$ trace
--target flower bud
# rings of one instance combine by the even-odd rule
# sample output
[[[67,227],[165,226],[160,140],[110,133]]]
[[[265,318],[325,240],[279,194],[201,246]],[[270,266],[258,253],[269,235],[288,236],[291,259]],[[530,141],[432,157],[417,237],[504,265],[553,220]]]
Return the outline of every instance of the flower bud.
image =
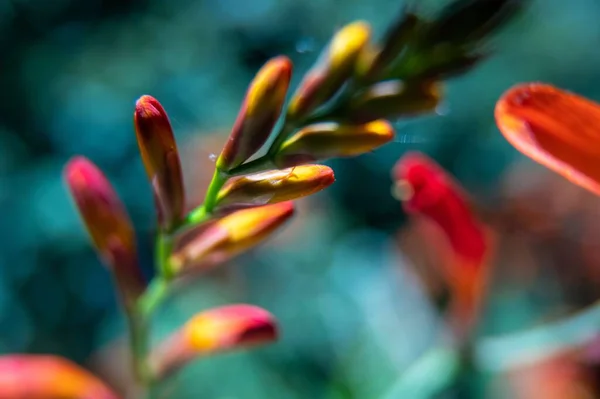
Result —
[[[231,209],[271,204],[296,199],[310,195],[322,190],[332,184],[335,180],[333,170],[327,166],[317,165],[305,165],[297,167],[279,170],[274,170],[236,178],[230,179],[218,194],[216,210]]]
[[[290,201],[236,211],[214,222],[204,229],[171,257],[170,262],[171,271],[175,274],[181,274],[189,271],[202,270],[215,266],[255,246],[272,235],[275,230],[284,224],[294,214],[294,205]]]
[[[359,21],[347,25],[337,32],[317,63],[305,76],[292,98],[289,105],[287,115],[290,120],[297,120],[305,117],[332,98],[349,78],[354,74],[356,63],[361,52],[367,44],[370,37],[370,27],[367,23]]]
[[[496,105],[495,116],[498,127],[506,139],[518,150],[535,161],[543,165],[574,183],[600,196],[600,169],[598,165],[600,142],[600,104],[575,94],[570,93],[545,84],[534,83],[515,86],[504,94]]]
[[[256,75],[247,92],[243,103],[228,140],[217,161],[217,168],[222,171],[228,171],[244,163],[262,147],[269,137],[272,130],[280,116],[291,78],[292,68],[292,63],[287,57],[281,56],[268,61]]]
[[[109,269],[114,273],[121,292],[127,305],[140,295],[144,288],[145,284],[138,264],[134,230],[126,211],[113,188],[105,176],[94,164],[84,157],[78,156],[69,161],[64,170],[64,178],[94,245]]]
[[[434,110],[439,103],[442,97],[442,84],[438,82],[423,82],[412,84],[405,84],[400,81],[386,81],[371,86],[367,89],[353,98],[344,113],[345,117],[351,120],[364,123],[378,119],[396,119],[402,117],[406,117]]]
[[[441,253],[440,257],[443,261],[441,272],[451,290],[453,323],[462,339],[473,328],[484,292],[488,273],[488,263],[491,251],[492,242],[485,226],[473,212],[462,190],[442,168],[425,155],[418,153],[407,153],[397,163],[393,172],[394,179],[402,195],[403,206],[406,212],[421,218],[429,223],[427,241]]]
[[[47,355],[35,355],[16,354],[0,356],[0,399],[118,399],[119,397],[108,388],[104,383],[84,369],[68,360],[59,357]]]
[[[148,95],[144,95],[136,103],[134,115],[134,122],[137,139],[143,162],[149,179],[153,187],[160,228],[164,230],[169,230],[183,218],[185,209],[185,197],[181,166],[177,148],[172,129],[166,111],[156,99]]]
[[[175,371],[195,358],[207,356],[228,351],[243,349],[260,345],[273,341],[277,338],[278,333],[275,319],[270,313],[258,307],[240,304],[220,307],[201,312],[188,321],[183,327],[168,338],[151,354],[150,359],[151,368],[155,378],[161,379]]]
[[[337,157],[347,157],[359,155],[373,150],[392,140],[394,136],[394,129],[386,120],[378,120],[366,124],[358,125],[342,125],[335,123],[321,123],[307,126],[294,134],[283,143],[275,155],[275,164],[281,168],[296,166]]]

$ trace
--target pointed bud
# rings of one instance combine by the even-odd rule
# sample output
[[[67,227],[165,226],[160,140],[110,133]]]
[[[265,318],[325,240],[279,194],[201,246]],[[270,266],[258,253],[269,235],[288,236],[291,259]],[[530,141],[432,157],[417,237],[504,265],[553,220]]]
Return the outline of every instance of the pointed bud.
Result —
[[[335,180],[333,170],[327,166],[317,165],[304,165],[297,167],[279,170],[274,170],[246,176],[230,179],[219,193],[216,208],[218,210],[241,208],[277,203],[296,199],[316,193],[331,185]]]
[[[344,84],[354,73],[359,55],[370,39],[370,27],[367,23],[359,21],[349,24],[337,32],[317,63],[305,76],[292,98],[288,108],[288,118],[292,120],[302,119],[332,98]]]
[[[444,255],[440,257],[444,260],[441,272],[450,287],[453,298],[453,321],[460,337],[464,338],[474,326],[484,292],[488,271],[488,264],[492,243],[485,226],[477,217],[472,210],[463,191],[443,169],[431,159],[420,153],[407,153],[399,160],[394,169],[393,176],[399,191],[403,194],[403,207],[407,213],[420,217],[431,223],[435,231],[427,237],[428,242],[437,243],[437,249]],[[437,240],[437,232],[442,232],[442,241]],[[444,241],[449,245],[450,251],[445,250]]]
[[[208,310],[200,313],[195,316],[157,348],[151,355],[150,361],[154,376],[158,379],[162,379],[194,359],[228,351],[244,349],[271,342],[277,338],[277,328],[275,319],[270,313],[258,307],[240,304],[221,307]]]
[[[236,211],[216,221],[202,231],[186,245],[175,253],[169,261],[174,274],[197,270],[203,270],[217,265],[255,246],[272,235],[275,230],[283,225],[294,214],[294,206],[292,202],[282,202],[280,203]]]
[[[378,80],[387,68],[391,66],[394,62],[403,52],[409,41],[415,34],[416,29],[420,21],[418,17],[414,14],[409,12],[402,12],[401,16],[396,19],[390,28],[386,32],[378,49],[372,49],[368,52],[363,52],[357,65],[357,73],[358,77],[365,81],[370,82]]]
[[[268,139],[272,130],[280,116],[290,82],[292,70],[292,63],[287,57],[281,56],[268,61],[257,74],[249,88],[229,138],[217,161],[217,169],[224,171],[228,171],[242,164],[258,151]]]
[[[138,264],[134,230],[126,211],[113,188],[105,176],[94,164],[84,157],[78,156],[70,160],[64,168],[64,178],[85,225],[97,250],[105,263],[115,275],[118,284],[125,301],[126,306],[131,304],[141,293],[144,288],[144,282]]]
[[[185,200],[182,173],[179,155],[171,126],[166,112],[160,103],[154,98],[148,95],[144,95],[136,103],[134,115],[134,122],[137,139],[143,162],[149,179],[153,187],[159,222],[160,227],[164,230],[170,229],[183,218],[185,209]]]
[[[400,81],[388,81],[375,84],[353,98],[349,105],[343,113],[348,119],[361,123],[372,121],[378,119],[396,119],[402,117],[406,117],[433,111],[438,105],[442,97],[442,84],[438,82],[421,82],[407,85]]]
[[[282,168],[296,166],[337,157],[347,157],[359,155],[373,150],[392,140],[394,136],[394,129],[386,120],[378,120],[366,124],[358,125],[342,125],[335,123],[321,123],[307,126],[294,134],[282,144],[275,156],[275,164]]]
[[[72,362],[59,357],[47,355],[33,355],[16,354],[0,356],[0,399],[118,399],[119,397],[108,388],[104,383],[84,369]]]
[[[600,104],[575,94],[567,92],[545,84],[535,83],[515,86],[504,94],[496,105],[495,115],[497,124],[504,137],[518,150],[535,161],[543,165],[574,183],[600,196],[600,169],[598,165],[600,142]]]

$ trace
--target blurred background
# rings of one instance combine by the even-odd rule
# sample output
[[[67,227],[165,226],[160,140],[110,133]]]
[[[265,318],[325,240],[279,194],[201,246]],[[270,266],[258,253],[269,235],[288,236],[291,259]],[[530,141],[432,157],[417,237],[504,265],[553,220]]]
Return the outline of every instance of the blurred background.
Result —
[[[495,55],[467,75],[448,82],[446,101],[436,114],[397,123],[399,139],[375,152],[356,158],[329,162],[336,172],[337,183],[323,193],[300,201],[297,217],[275,239],[186,287],[165,305],[155,319],[155,339],[159,339],[198,311],[216,305],[240,302],[260,305],[280,319],[282,338],[277,344],[252,351],[221,356],[196,363],[171,383],[171,398],[252,399],[256,398],[377,399],[386,393],[405,369],[432,345],[441,325],[430,295],[436,283],[428,271],[430,243],[420,235],[391,194],[390,168],[405,151],[416,150],[429,154],[456,177],[470,193],[478,212],[499,237],[500,244],[481,332],[482,337],[525,329],[563,316],[595,301],[600,283],[600,215],[597,198],[527,160],[506,142],[494,124],[493,111],[496,99],[514,83],[541,80],[600,101],[600,2],[596,0],[534,0],[529,8],[494,40]],[[117,349],[125,328],[108,274],[94,253],[60,177],[67,158],[82,153],[106,171],[125,203],[138,230],[139,247],[146,273],[150,275],[155,218],[151,192],[139,156],[132,125],[133,102],[142,94],[151,94],[161,101],[171,118],[181,150],[190,206],[199,203],[212,173],[214,154],[219,152],[236,115],[246,87],[259,67],[272,56],[287,54],[295,63],[294,82],[298,82],[337,28],[353,20],[364,19],[380,34],[402,7],[402,0],[0,0],[0,297],[0,350],[6,352],[57,353],[89,366],[118,386],[126,377],[115,370],[124,365]],[[564,353],[524,369],[472,374],[468,388],[459,387],[446,393],[447,398],[595,398],[595,361]],[[440,0],[422,1],[424,9],[439,7]],[[538,391],[544,383],[553,387],[546,392]]]

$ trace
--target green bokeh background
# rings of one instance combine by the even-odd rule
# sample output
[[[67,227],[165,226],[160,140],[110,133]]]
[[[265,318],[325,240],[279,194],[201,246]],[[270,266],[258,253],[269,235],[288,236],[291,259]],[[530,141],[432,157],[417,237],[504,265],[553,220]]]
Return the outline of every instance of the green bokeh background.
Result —
[[[40,352],[61,354],[82,363],[105,344],[122,334],[123,322],[116,305],[109,277],[94,253],[61,180],[61,168],[70,156],[83,153],[107,172],[125,202],[139,233],[139,245],[146,271],[150,275],[154,216],[152,197],[137,150],[132,124],[133,103],[141,94],[152,94],[162,102],[172,119],[180,147],[216,131],[226,132],[233,122],[247,84],[267,58],[284,53],[295,62],[294,83],[298,81],[337,28],[358,18],[370,21],[376,34],[382,32],[403,4],[397,0],[105,0],[86,1],[0,0],[0,349],[4,352]],[[267,244],[233,262],[226,272],[212,274],[182,291],[156,317],[157,340],[200,309],[239,301],[264,306],[281,320],[282,339],[275,345],[254,351],[222,356],[195,364],[177,379],[177,398],[253,399],[258,398],[378,398],[434,339],[439,322],[407,260],[393,245],[394,234],[406,222],[400,206],[390,194],[390,168],[406,150],[426,151],[453,173],[482,205],[494,207],[501,176],[510,165],[523,158],[500,136],[493,119],[494,103],[504,90],[517,82],[545,81],[600,101],[600,2],[596,0],[533,0],[531,6],[492,42],[497,53],[470,73],[448,82],[446,99],[438,114],[398,123],[398,140],[374,152],[357,158],[328,162],[336,170],[336,185],[315,197],[297,216],[298,227],[282,245]],[[553,284],[546,284],[543,295],[520,291],[496,296],[485,330],[491,333],[525,327],[562,302]],[[187,158],[185,173],[210,174],[210,170],[193,170],[193,159]],[[424,9],[436,9],[443,1],[422,1]]]

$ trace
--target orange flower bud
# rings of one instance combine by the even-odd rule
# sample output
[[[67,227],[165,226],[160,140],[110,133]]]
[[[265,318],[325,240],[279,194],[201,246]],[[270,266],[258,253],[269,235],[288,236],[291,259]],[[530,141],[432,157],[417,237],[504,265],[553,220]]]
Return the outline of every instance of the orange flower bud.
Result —
[[[407,153],[399,160],[394,169],[393,176],[406,212],[424,218],[442,234],[451,251],[444,251],[444,248],[436,248],[444,253],[445,263],[441,271],[452,291],[454,320],[461,335],[466,334],[473,326],[485,288],[492,242],[485,226],[472,211],[462,190],[444,170],[432,160],[423,154],[417,153]],[[436,236],[429,236],[435,243]],[[443,240],[436,243],[443,245]]]
[[[101,171],[91,162],[86,158],[79,156],[70,160],[64,168],[64,178],[85,225],[97,250],[105,263],[114,273],[127,305],[143,291],[145,285],[138,264],[134,230],[126,211],[113,188]]]
[[[142,158],[148,177],[152,184],[154,192],[160,228],[167,230],[183,218],[185,209],[185,197],[181,166],[177,148],[172,129],[166,111],[156,99],[148,95],[144,95],[136,103],[134,115],[134,122],[137,139]]]
[[[160,379],[173,372],[193,359],[233,350],[245,349],[273,341],[277,338],[278,333],[275,319],[270,313],[258,307],[240,304],[221,307],[212,309],[199,313],[191,319],[179,330],[161,344],[150,356],[151,368],[155,377]]]
[[[74,363],[59,357],[47,355],[31,355],[18,354],[0,356],[0,399],[118,399],[118,396],[96,377]]]
[[[257,74],[249,88],[229,138],[217,161],[217,168],[223,171],[228,171],[242,164],[262,147],[269,137],[272,130],[280,116],[291,78],[292,68],[292,63],[287,57],[281,56],[268,61]]]
[[[217,210],[241,208],[282,202],[310,195],[322,190],[332,184],[335,180],[333,170],[327,166],[317,165],[304,165],[297,167],[279,170],[274,170],[236,178],[230,179],[219,193],[216,206]]]
[[[292,98],[288,108],[288,118],[295,120],[303,118],[318,107],[331,99],[342,86],[354,73],[359,55],[370,39],[370,27],[366,22],[358,21],[347,25],[337,32],[317,63],[305,76]]]
[[[407,85],[400,81],[387,81],[373,85],[352,99],[344,114],[348,119],[359,122],[367,122],[382,118],[389,119],[395,119],[433,111],[439,103],[442,97],[442,84],[438,82],[420,82],[416,84]]]
[[[504,94],[496,105],[495,114],[497,124],[504,137],[518,150],[535,161],[543,165],[574,183],[600,196],[600,168],[598,164],[600,153],[600,104],[579,96],[545,84],[533,83],[515,86]]]
[[[335,123],[321,123],[307,126],[294,134],[283,143],[275,155],[275,164],[279,167],[290,167],[336,157],[345,157],[354,156],[371,151],[392,140],[394,136],[394,129],[386,120],[378,120],[366,124],[358,125],[342,125]]]
[[[203,230],[173,255],[169,261],[174,274],[201,269],[209,268],[223,262],[256,245],[267,238],[278,228],[284,224],[294,213],[294,204],[288,201],[275,204],[240,210],[219,219]]]

